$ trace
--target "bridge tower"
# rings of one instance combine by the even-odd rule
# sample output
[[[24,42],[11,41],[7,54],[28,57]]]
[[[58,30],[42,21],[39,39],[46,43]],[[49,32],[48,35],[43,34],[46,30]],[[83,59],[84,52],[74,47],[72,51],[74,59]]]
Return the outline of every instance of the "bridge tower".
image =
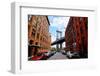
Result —
[[[57,31],[57,35],[56,40],[58,40],[62,38],[62,31],[57,30],[56,33]],[[58,50],[63,48],[62,47],[62,43],[60,43],[60,48],[59,48],[59,44],[56,45],[57,51],[60,51]]]

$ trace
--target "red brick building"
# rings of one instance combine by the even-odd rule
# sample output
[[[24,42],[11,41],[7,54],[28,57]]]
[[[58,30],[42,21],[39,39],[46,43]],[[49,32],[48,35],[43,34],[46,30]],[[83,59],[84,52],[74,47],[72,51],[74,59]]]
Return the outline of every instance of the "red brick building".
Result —
[[[40,52],[44,52],[49,50],[51,45],[51,37],[49,31],[49,26],[50,24],[47,16],[41,16],[29,15],[28,18],[28,41],[29,45],[28,43],[29,47],[28,52],[28,57],[35,55]]]
[[[86,17],[70,17],[69,22],[66,29],[65,34],[66,49],[66,51],[74,51],[79,52],[80,56],[84,58],[85,56],[87,59],[88,55],[88,18]]]

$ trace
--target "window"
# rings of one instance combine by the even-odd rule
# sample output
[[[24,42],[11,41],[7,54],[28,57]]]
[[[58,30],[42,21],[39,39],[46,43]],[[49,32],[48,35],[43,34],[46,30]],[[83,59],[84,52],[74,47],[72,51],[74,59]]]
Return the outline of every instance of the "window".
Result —
[[[37,33],[37,39],[39,39],[39,33]]]
[[[38,45],[38,42],[34,43],[37,45]]]
[[[35,30],[33,28],[32,33],[32,37],[35,38]]]

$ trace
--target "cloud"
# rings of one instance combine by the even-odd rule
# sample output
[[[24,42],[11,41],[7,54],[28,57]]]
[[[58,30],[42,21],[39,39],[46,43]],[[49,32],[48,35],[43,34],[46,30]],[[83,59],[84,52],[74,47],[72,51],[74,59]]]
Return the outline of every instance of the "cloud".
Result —
[[[69,20],[69,17],[61,17],[55,16],[57,17],[53,16],[55,17],[50,17],[50,25],[56,27],[66,27]]]
[[[56,36],[52,35],[51,39],[51,43],[52,42],[56,41]]]
[[[56,40],[56,34],[57,36],[56,30],[62,31],[62,37],[66,36],[65,35],[65,30],[66,28],[70,17],[56,16],[48,16],[50,23],[50,28],[51,38],[52,42]]]

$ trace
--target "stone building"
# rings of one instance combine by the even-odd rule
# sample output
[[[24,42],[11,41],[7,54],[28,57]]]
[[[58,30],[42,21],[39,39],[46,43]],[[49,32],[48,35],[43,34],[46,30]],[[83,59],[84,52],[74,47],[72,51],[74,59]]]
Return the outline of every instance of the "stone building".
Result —
[[[28,57],[35,55],[38,53],[46,52],[46,51],[50,50],[51,42],[51,37],[49,31],[49,26],[50,24],[47,16],[42,16],[28,15]]]
[[[70,17],[69,22],[66,29],[65,34],[66,49],[66,51],[74,51],[79,52],[80,56],[83,58],[87,58],[88,56],[88,18],[86,17]]]

